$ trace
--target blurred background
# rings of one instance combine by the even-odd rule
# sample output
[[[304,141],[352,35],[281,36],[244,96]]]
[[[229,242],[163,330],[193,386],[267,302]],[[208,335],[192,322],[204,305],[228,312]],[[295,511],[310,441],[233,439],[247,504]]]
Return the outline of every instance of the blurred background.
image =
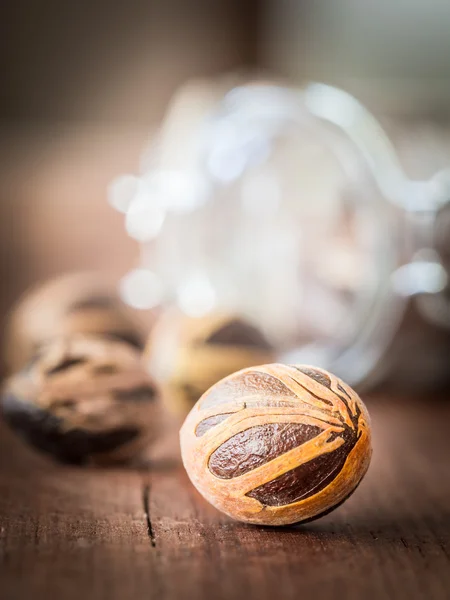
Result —
[[[113,210],[107,201],[107,187],[118,174],[136,171],[142,151],[160,125],[172,96],[182,85],[196,78],[213,79],[236,72],[277,78],[296,86],[311,80],[336,85],[357,97],[380,121],[391,138],[407,176],[425,180],[450,164],[450,4],[445,0],[390,2],[386,0],[322,0],[313,3],[299,0],[260,1],[256,0],[170,0],[121,3],[96,0],[67,4],[53,0],[12,2],[3,2],[0,29],[2,92],[0,99],[0,231],[1,280],[0,315],[4,327],[6,312],[20,293],[35,282],[71,269],[101,268],[119,279],[140,261],[140,247],[125,231],[123,215]],[[385,357],[379,385],[416,390],[448,386],[450,379],[450,341],[447,327],[435,319],[426,319],[411,300]],[[450,247],[450,236],[443,232],[443,249]]]

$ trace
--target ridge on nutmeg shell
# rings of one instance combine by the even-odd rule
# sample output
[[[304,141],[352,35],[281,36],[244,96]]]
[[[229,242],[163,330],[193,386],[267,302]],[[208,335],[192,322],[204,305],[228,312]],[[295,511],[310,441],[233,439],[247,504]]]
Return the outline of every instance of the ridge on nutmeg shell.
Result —
[[[200,398],[187,417],[181,429],[180,438],[183,463],[194,486],[215,507],[235,519],[249,523],[278,526],[304,522],[320,517],[334,509],[353,493],[367,471],[371,456],[371,436],[369,415],[365,406],[355,391],[337,377],[322,369],[304,365],[288,366],[277,363],[241,370],[216,383]]]

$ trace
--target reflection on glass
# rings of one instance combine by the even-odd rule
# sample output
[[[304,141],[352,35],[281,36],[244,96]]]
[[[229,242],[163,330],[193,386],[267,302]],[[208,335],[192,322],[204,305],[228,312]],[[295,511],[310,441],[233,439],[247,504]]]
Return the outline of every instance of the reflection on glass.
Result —
[[[126,282],[124,296],[133,305],[149,306],[159,301],[177,305],[186,315],[198,317],[218,309],[238,314],[258,325],[276,349],[281,361],[320,364],[355,384],[369,374],[389,341],[400,314],[402,296],[441,290],[447,279],[436,252],[423,261],[412,258],[417,250],[431,247],[430,231],[435,211],[446,199],[442,184],[407,181],[384,132],[369,113],[348,94],[325,85],[313,84],[300,91],[273,85],[252,84],[232,89],[205,108],[200,116],[166,124],[165,130],[171,132],[158,140],[163,149],[154,153],[141,177],[124,176],[111,185],[110,202],[126,214],[127,231],[143,244],[142,266],[152,274]],[[186,106],[194,106],[195,87],[188,88]],[[404,215],[411,211],[421,227],[413,227]]]

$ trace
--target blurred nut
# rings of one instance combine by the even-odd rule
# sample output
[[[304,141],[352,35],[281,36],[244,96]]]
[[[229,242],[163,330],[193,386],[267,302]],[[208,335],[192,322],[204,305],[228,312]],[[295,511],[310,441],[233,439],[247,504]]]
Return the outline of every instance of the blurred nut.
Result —
[[[159,425],[159,408],[157,388],[144,369],[140,353],[126,342],[86,336],[73,336],[69,339],[55,340],[42,348],[34,361],[26,368],[6,382],[2,397],[2,408],[5,419],[16,432],[32,445],[62,461],[77,464],[123,462],[137,456],[155,436]]]
[[[290,366],[272,364],[243,370],[220,381],[205,393],[188,415],[180,434],[183,463],[192,482],[202,495],[218,509],[238,520],[265,525],[287,525],[317,518],[337,507],[354,491],[366,472],[371,458],[371,438],[369,418],[365,406],[355,392],[341,380],[324,370],[307,366]]]
[[[5,338],[5,357],[9,373],[15,372],[25,366],[34,356],[40,345],[54,338],[74,334],[95,334],[108,336],[124,340],[139,348],[143,347],[145,337],[142,331],[142,327],[131,310],[122,303],[115,290],[113,285],[97,273],[75,273],[53,279],[26,292],[10,315]]]
[[[185,416],[203,393],[218,380],[242,368],[272,361],[272,348],[261,332],[255,327],[238,316],[214,313],[200,318],[192,318],[174,310],[168,310],[156,323],[145,352],[150,371],[157,379],[165,384],[164,395],[166,403],[174,412]]]

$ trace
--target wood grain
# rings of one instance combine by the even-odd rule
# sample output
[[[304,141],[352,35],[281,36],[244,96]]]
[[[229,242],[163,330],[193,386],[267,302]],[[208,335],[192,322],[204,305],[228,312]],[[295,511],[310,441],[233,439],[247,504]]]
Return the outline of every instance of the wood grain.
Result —
[[[3,600],[45,599],[53,597],[63,600],[212,598],[257,600],[284,598],[444,600],[450,598],[450,439],[448,435],[450,403],[429,399],[375,397],[368,400],[374,429],[374,458],[370,471],[355,494],[340,509],[319,521],[298,527],[264,528],[234,522],[205,503],[190,484],[179,463],[175,430],[169,431],[147,465],[135,470],[84,470],[54,465],[22,445],[3,425],[0,429],[0,595]]]

